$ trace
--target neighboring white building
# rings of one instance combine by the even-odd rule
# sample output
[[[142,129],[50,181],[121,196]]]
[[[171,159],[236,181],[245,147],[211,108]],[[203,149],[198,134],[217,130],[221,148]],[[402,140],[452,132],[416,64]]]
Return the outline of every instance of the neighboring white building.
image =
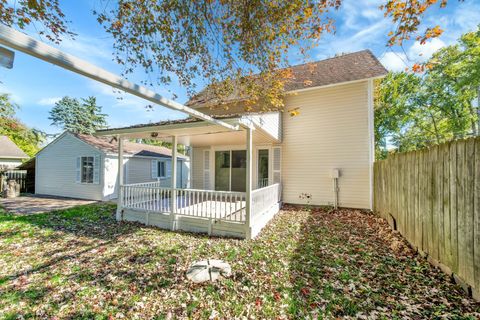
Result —
[[[114,138],[96,137],[87,135],[65,132],[36,154],[35,173],[35,194],[98,200],[108,200],[116,198],[118,185],[117,180],[118,156],[117,142]],[[130,184],[159,181],[161,185],[166,187],[170,186],[171,166],[171,150],[167,148],[132,142],[125,142],[124,151],[124,169],[126,182]],[[187,188],[189,169],[188,157],[180,156],[177,161],[178,165],[177,184]]]
[[[22,164],[22,161],[30,157],[22,151],[19,147],[6,136],[0,136],[0,169],[13,169]]]
[[[179,189],[175,191],[176,203],[171,201],[171,191],[152,184],[147,191],[148,197],[126,184],[124,188],[131,193],[118,205],[117,218],[137,221],[165,228],[204,232],[211,234],[248,238],[254,237],[279,209],[281,203],[320,205],[335,205],[354,208],[372,209],[374,148],[374,108],[373,103],[374,81],[386,75],[387,71],[370,51],[366,50],[311,63],[291,67],[291,76],[285,83],[285,112],[264,112],[259,105],[246,111],[244,102],[248,97],[239,96],[241,91],[235,92],[220,105],[213,92],[207,88],[185,104],[224,122],[219,124],[192,118],[98,131],[98,135],[119,136],[123,139],[144,138],[154,136],[165,141],[177,142],[191,147],[191,171],[192,190]],[[287,110],[297,110],[296,115],[292,117]],[[167,196],[154,197],[158,194]]]

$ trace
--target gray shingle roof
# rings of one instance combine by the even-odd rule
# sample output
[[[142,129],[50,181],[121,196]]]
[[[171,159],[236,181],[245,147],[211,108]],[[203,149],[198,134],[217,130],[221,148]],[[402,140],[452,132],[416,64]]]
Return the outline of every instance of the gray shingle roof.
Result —
[[[145,144],[126,141],[124,143],[124,153],[127,155],[141,156],[156,157],[171,157],[172,155],[171,149],[161,146],[156,146]],[[103,152],[117,154],[118,152],[118,145],[117,140],[113,138],[92,136],[93,135],[79,134],[72,134],[79,139],[92,146],[103,151]],[[178,157],[185,157],[179,154]]]
[[[384,76],[388,72],[369,49],[361,51],[343,55],[315,62],[293,66],[290,68],[292,72],[293,77],[285,81],[285,91],[292,91],[358,80]],[[208,87],[202,91],[187,102],[186,105],[194,108],[206,106],[212,106],[216,104],[216,98]],[[241,96],[239,92],[233,92],[232,95],[224,99],[224,103],[241,101],[246,98]]]
[[[0,136],[0,158],[6,158],[25,159],[30,157],[22,151],[17,145],[6,136]]]

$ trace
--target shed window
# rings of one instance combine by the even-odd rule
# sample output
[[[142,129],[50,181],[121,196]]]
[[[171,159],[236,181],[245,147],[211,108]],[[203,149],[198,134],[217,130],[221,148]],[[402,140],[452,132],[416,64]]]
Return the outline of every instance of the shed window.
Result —
[[[164,161],[158,161],[157,164],[157,169],[158,177],[161,178],[165,178],[166,176],[166,162]]]
[[[87,156],[85,157],[81,157],[81,183],[93,183],[94,181],[94,157],[92,156]]]

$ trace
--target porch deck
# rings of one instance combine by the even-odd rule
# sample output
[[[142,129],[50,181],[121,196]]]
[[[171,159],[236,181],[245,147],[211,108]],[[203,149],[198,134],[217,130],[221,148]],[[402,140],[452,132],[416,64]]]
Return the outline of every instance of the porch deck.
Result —
[[[137,221],[148,225],[152,225],[167,229],[207,233],[213,235],[230,236],[242,238],[254,237],[268,222],[279,209],[280,205],[280,184],[275,184],[252,191],[252,201],[251,216],[249,222],[246,213],[246,192],[232,192],[189,189],[176,189],[161,187],[154,182],[122,186],[122,201],[121,206],[124,220]]]
[[[254,238],[280,208],[281,194],[280,186],[281,178],[281,150],[279,146],[281,142],[281,117],[279,112],[256,115],[242,115],[229,118],[201,120],[182,120],[98,131],[98,135],[115,136],[118,142],[118,170],[117,179],[119,186],[117,220],[129,220],[173,230],[181,230],[250,239]],[[172,188],[158,185],[156,182],[124,185],[123,140],[136,138],[155,139],[171,143],[172,155],[170,177]],[[191,168],[191,185],[209,190],[177,188],[177,156],[178,142],[202,153],[195,156],[193,150],[192,158],[197,161]],[[239,186],[245,186],[245,192],[234,192],[214,191],[209,188],[232,189],[232,182]],[[151,179],[158,177],[158,170],[153,163]],[[259,147],[266,148],[268,153],[260,157]],[[255,191],[254,178],[260,188]],[[223,178],[218,185],[215,176]],[[217,169],[216,155],[220,155]],[[243,169],[234,174],[233,169]],[[258,166],[262,158],[263,166]],[[256,171],[263,169],[261,174]]]

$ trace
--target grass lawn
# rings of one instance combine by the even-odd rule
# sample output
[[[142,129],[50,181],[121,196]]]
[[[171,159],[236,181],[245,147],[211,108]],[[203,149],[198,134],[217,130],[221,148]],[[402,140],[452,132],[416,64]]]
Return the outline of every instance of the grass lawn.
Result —
[[[321,210],[310,212],[286,208],[276,217],[255,241],[214,238],[196,234],[176,233],[129,223],[117,223],[114,219],[114,206],[107,204],[95,204],[52,213],[29,216],[12,216],[0,211],[0,318],[10,319],[23,318],[147,319],[180,318],[325,318],[343,317],[363,318],[432,318],[443,315],[449,318],[477,318],[480,314],[480,305],[468,298],[440,272],[412,252],[398,235],[390,231],[383,221],[361,211],[347,210],[331,213]],[[207,258],[223,259],[232,264],[233,276],[220,282],[196,286],[186,281],[185,275],[188,265],[195,260]]]

